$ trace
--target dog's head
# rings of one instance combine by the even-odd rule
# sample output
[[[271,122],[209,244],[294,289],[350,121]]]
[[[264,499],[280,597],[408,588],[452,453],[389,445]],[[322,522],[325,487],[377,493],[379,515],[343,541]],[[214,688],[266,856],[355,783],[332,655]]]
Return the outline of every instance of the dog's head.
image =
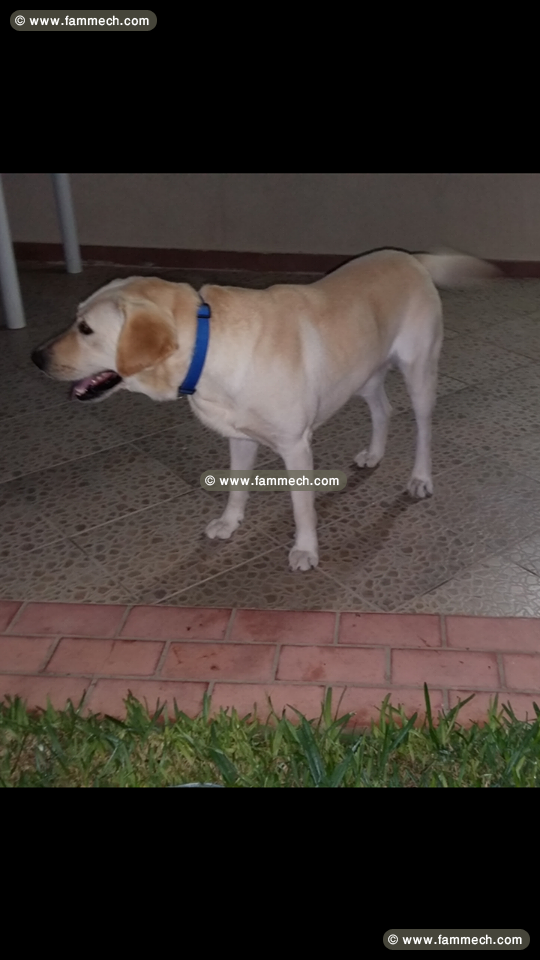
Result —
[[[132,278],[112,282],[80,304],[75,321],[66,332],[32,351],[32,360],[41,370],[54,379],[72,381],[71,398],[83,402],[102,400],[121,388],[146,393],[156,399],[174,399],[179,385],[189,342],[193,343],[198,299],[196,292],[186,284],[175,284],[156,279]]]

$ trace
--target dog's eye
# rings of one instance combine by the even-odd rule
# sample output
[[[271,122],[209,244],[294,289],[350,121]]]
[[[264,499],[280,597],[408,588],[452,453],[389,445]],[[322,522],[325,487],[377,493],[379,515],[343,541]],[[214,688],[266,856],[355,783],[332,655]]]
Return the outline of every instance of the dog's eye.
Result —
[[[84,335],[89,335],[93,333],[93,331],[86,322],[87,321],[82,321],[78,326],[78,330]]]

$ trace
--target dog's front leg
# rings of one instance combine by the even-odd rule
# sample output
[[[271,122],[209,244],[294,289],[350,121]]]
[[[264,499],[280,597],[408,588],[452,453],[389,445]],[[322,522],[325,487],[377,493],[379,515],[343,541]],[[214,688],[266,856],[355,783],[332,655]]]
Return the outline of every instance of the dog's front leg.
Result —
[[[209,538],[228,539],[244,518],[245,507],[249,494],[247,490],[234,489],[230,491],[225,511],[220,518],[211,521],[206,528],[206,533]],[[256,441],[231,438],[229,442],[230,448],[230,454],[231,470],[252,470],[256,459],[258,445]]]
[[[289,554],[289,563],[292,570],[307,570],[318,565],[318,544],[316,530],[315,494],[313,490],[299,489],[292,489],[291,494],[296,530],[295,543]],[[296,445],[279,451],[288,470],[313,470],[313,457],[310,442],[305,438]]]

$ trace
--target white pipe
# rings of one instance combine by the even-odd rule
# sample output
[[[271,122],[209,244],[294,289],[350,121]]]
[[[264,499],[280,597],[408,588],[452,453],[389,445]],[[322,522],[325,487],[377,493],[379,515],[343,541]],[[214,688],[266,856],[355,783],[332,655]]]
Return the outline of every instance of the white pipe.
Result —
[[[66,262],[67,272],[72,273],[78,273],[82,272],[82,266],[70,186],[69,174],[52,174],[55,197],[59,219]]]
[[[0,176],[0,283],[7,327],[11,329],[20,329],[26,326],[24,312],[9,225],[2,184]]]

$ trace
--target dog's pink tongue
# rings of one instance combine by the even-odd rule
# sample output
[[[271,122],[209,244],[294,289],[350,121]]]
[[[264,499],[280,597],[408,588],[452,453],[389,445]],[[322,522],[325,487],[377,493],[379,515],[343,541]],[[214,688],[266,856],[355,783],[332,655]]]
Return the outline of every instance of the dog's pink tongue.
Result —
[[[88,377],[77,381],[74,384],[71,391],[71,399],[76,399],[85,393],[91,385],[95,378],[96,377]]]

